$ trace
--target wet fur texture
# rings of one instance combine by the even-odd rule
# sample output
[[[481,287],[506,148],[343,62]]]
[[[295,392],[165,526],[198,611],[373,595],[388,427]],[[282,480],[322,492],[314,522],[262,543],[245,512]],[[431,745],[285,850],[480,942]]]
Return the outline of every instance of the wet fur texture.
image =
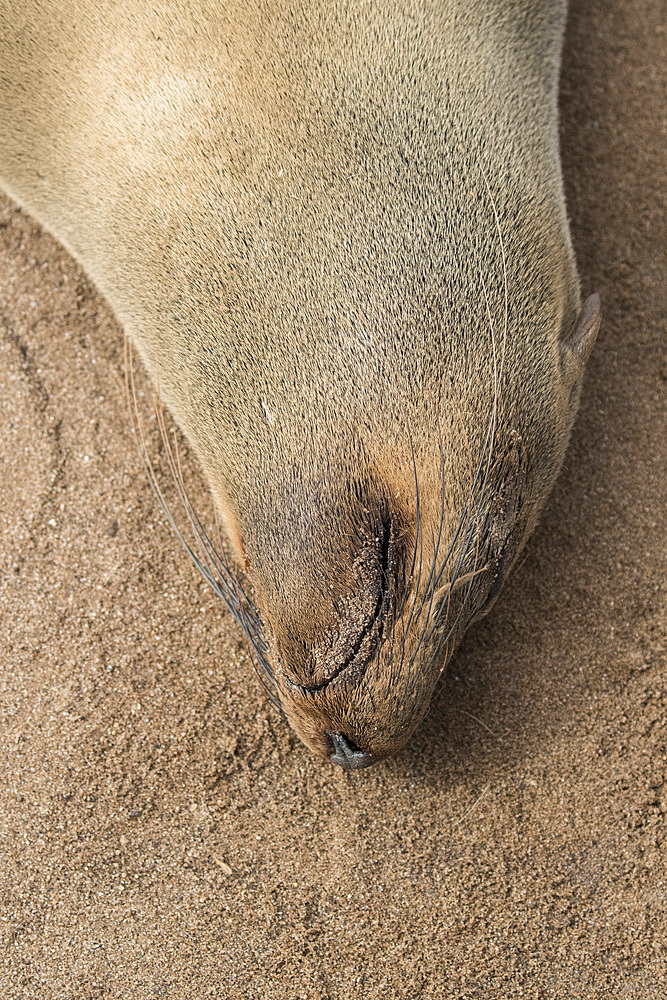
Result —
[[[269,689],[305,743],[325,755],[338,731],[376,760],[400,749],[425,713],[441,671],[469,623],[489,609],[537,518],[563,459],[577,404],[579,379],[599,325],[599,305],[591,298],[582,312],[562,190],[557,137],[557,81],[565,10],[560,0],[444,0],[436,3],[210,2],[100,3],[0,0],[0,176],[8,192],[65,244],[105,294],[202,461],[238,567],[228,568],[237,615],[254,643]]]

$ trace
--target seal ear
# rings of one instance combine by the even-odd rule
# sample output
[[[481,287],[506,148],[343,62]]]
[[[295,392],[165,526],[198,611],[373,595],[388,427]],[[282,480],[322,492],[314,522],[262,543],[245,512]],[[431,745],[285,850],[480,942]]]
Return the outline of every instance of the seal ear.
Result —
[[[564,380],[570,384],[578,380],[582,373],[596,339],[599,330],[601,319],[600,297],[596,292],[586,300],[580,312],[573,330],[560,344],[561,364]]]

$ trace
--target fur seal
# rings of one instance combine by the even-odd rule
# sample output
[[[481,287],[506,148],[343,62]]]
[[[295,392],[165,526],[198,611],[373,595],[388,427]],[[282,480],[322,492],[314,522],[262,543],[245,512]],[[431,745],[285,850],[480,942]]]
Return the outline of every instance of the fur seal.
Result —
[[[247,631],[271,694],[306,745],[346,768],[363,767],[402,748],[426,712],[440,674],[468,625],[489,610],[535,522],[562,462],[578,402],[580,378],[599,326],[599,300],[593,295],[582,308],[563,195],[557,132],[557,86],[565,11],[563,0],[468,0],[286,3],[282,0],[139,0],[129,8],[107,0],[0,0],[0,176],[8,192],[66,245],[106,296],[202,462],[239,570],[219,563],[219,589]]]

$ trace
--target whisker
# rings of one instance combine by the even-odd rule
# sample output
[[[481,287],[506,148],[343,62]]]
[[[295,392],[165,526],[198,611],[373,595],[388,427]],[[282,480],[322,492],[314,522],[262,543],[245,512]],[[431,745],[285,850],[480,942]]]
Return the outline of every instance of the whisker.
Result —
[[[440,517],[437,538],[434,545],[434,554],[429,575],[425,583],[424,595],[417,613],[418,619],[421,614],[422,610],[427,599],[429,599],[429,608],[427,612],[427,621],[429,616],[433,598],[433,590],[432,583],[434,579],[437,562],[437,557],[441,541],[444,521],[444,499],[445,479],[444,452],[442,444],[442,436],[439,427],[441,478],[441,494]]]
[[[462,576],[458,577],[450,584],[446,585],[440,590],[436,596],[438,604],[449,595],[453,594],[457,590],[469,583],[481,574],[485,573],[490,567],[492,563],[488,562],[482,567],[474,570]]]
[[[419,592],[422,573],[423,559],[423,528],[421,518],[419,518],[418,525],[419,551],[419,557],[417,579],[414,589],[414,595],[407,624],[403,630],[401,649],[401,656],[396,675],[397,680],[400,676],[405,656],[405,642],[412,621]],[[393,673],[393,662],[392,664],[392,675]],[[391,679],[393,683],[393,675]]]
[[[502,738],[497,734],[482,720],[473,714],[462,709],[455,708],[454,711],[468,717],[477,723],[492,736],[499,741],[502,742]]]
[[[492,209],[500,246],[503,272],[503,327],[502,344],[499,361],[494,321],[484,274],[479,270],[491,337],[493,367],[493,394],[492,405],[482,450],[461,519],[440,568],[433,578],[430,574],[426,585],[432,587],[425,625],[410,661],[412,663],[422,645],[430,642],[435,632],[440,626],[446,609],[445,621],[449,613],[451,595],[463,586],[467,587],[457,619],[448,634],[448,638],[457,624],[463,609],[469,600],[474,580],[489,568],[488,560],[483,568],[477,568],[480,557],[482,511],[494,455],[499,406],[506,355],[509,320],[509,296],[506,253],[497,208],[486,175],[482,169],[482,175]],[[454,568],[449,583],[439,588],[440,581],[448,565],[453,550],[462,532],[463,536]],[[461,570],[474,536],[475,552],[472,571],[460,576]],[[420,608],[420,613],[427,599],[424,594]],[[437,609],[432,617],[432,609],[435,604]]]
[[[480,497],[477,507],[479,524],[479,511],[483,502],[494,450],[500,397],[506,354],[509,317],[509,303],[507,269],[505,248],[496,205],[486,176],[482,167],[482,174],[493,210],[494,218],[500,246],[503,268],[504,307],[502,351],[499,371],[497,367],[497,355],[494,324],[485,283],[481,274],[491,334],[493,354],[494,378],[494,396],[492,410],[492,432],[486,469],[480,493]],[[465,598],[466,602],[469,597],[472,585],[471,580]],[[478,547],[474,561],[476,566],[478,556]],[[479,530],[476,542],[479,548]]]
[[[406,579],[406,583],[403,598],[397,613],[401,617],[410,590],[415,568],[418,546],[418,542],[420,530],[420,495],[416,462],[412,440],[410,435],[410,444],[414,478],[416,511],[415,518],[415,538],[413,548],[411,567]]]
[[[438,425],[439,435],[441,470],[441,502],[440,519],[437,538],[435,542],[431,568],[425,587],[425,592],[417,613],[417,620],[419,620],[423,610],[426,599],[429,598],[429,602],[421,632],[410,659],[409,668],[413,664],[422,645],[428,627],[435,594],[434,580],[437,566],[437,558],[441,542],[444,520],[444,494],[445,486],[444,453],[441,430]]]
[[[193,564],[213,591],[224,603],[249,640],[251,661],[271,703],[282,713],[282,708],[274,687],[275,683],[270,665],[266,659],[267,647],[261,631],[261,624],[251,602],[247,597],[236,575],[214,546],[195,511],[184,484],[179,451],[175,444],[175,455],[167,433],[159,392],[159,378],[157,378],[157,394],[152,398],[159,433],[164,445],[167,464],[180,501],[194,534],[199,552],[199,556],[179,528],[157,478],[157,474],[149,456],[148,447],[139,412],[133,363],[129,342],[125,337],[124,351],[126,399],[139,454],[153,492],[170,527],[182,545]]]
[[[171,463],[172,473],[176,482],[180,484],[179,489],[182,502],[194,531],[199,541],[215,571],[222,579],[231,580],[234,592],[240,604],[241,596],[248,606],[251,603],[240,582],[237,575],[229,565],[222,545],[217,549],[203,526],[185,489],[180,459],[180,452],[176,443],[176,436],[174,431],[174,438],[176,461],[176,467]],[[165,442],[170,454],[170,447],[165,437]],[[164,417],[161,421],[164,425]]]
[[[393,638],[392,641],[390,667],[390,685],[393,685],[401,670],[405,652],[405,641],[418,593],[422,559],[421,546],[422,533],[420,491],[414,448],[411,435],[409,436],[414,478],[416,508],[415,513],[415,534],[410,572],[407,576],[402,600],[396,615],[396,620],[400,618],[402,627],[401,644],[401,655],[395,678],[394,671],[396,661],[393,655]],[[414,572],[417,559],[417,551],[419,550],[419,566],[417,582],[414,588],[415,593],[407,626],[404,620],[404,610],[409,595],[413,587]]]

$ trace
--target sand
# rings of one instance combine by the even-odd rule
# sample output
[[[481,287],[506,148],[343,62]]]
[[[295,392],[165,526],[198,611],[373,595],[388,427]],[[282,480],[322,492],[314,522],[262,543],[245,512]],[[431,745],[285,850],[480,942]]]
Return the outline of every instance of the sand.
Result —
[[[491,616],[469,634],[420,733],[397,759],[350,775],[309,754],[266,702],[239,630],[193,569],[157,507],[136,451],[122,391],[122,335],[108,308],[61,248],[7,201],[0,205],[0,997],[46,1000],[100,998],[308,998],[655,998],[667,996],[667,709],[665,649],[666,434],[664,124],[664,7],[655,0],[578,2],[570,13],[562,92],[562,142],[567,194],[584,293],[601,292],[605,321],[586,376],[582,407],[565,467],[526,558]],[[206,509],[206,490],[192,455],[183,452],[187,480],[199,507]],[[146,413],[150,390],[140,381]]]

